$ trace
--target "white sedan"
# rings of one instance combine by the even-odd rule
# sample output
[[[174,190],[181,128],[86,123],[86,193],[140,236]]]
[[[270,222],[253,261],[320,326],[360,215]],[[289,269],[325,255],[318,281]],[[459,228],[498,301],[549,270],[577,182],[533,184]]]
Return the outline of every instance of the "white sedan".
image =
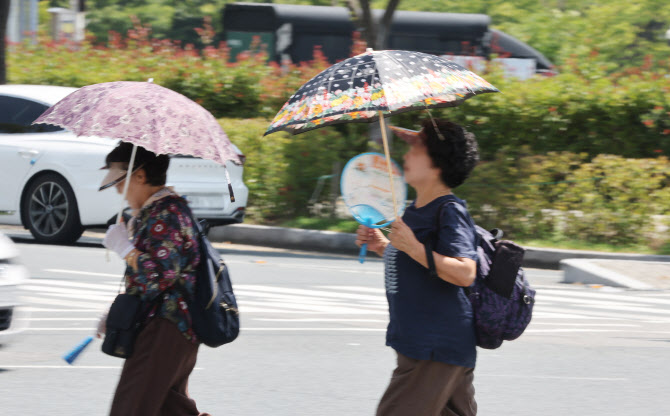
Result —
[[[25,329],[27,320],[28,312],[21,305],[19,299],[19,291],[20,285],[27,282],[29,276],[27,268],[18,262],[19,255],[19,251],[15,244],[7,237],[0,232],[0,345],[5,345],[17,334]]]
[[[86,228],[105,226],[122,206],[122,197],[113,190],[97,192],[106,171],[100,169],[104,164],[105,157],[118,141],[99,137],[76,137],[73,133],[56,126],[30,124],[49,107],[77,89],[68,87],[25,85],[0,85],[0,224],[24,225],[38,241],[48,243],[71,243],[76,241]],[[167,183],[188,200],[195,215],[214,226],[243,222],[249,190],[243,182],[243,167],[230,163],[226,163],[235,197],[234,203],[230,199],[224,168],[214,162],[187,156],[173,155],[168,172]],[[242,153],[235,148],[243,159]]]

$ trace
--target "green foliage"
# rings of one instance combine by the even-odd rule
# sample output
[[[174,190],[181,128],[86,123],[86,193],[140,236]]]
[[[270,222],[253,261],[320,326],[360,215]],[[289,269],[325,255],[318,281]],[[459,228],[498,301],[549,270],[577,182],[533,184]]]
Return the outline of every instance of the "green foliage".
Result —
[[[291,208],[285,197],[286,190],[291,182],[287,172],[289,164],[284,155],[284,148],[290,141],[290,137],[284,133],[278,133],[269,138],[262,137],[270,121],[264,118],[246,119],[238,119],[226,118],[220,120],[221,125],[233,143],[237,145],[247,158],[244,167],[245,183],[249,189],[249,196],[247,208],[247,214],[251,221],[266,222],[281,215],[285,211]]]
[[[273,222],[308,214],[308,202],[316,187],[318,178],[333,173],[333,166],[343,167],[342,162],[367,149],[367,139],[365,135],[352,134],[348,135],[334,129],[321,129],[294,136],[283,132],[275,133],[268,137],[262,137],[271,121],[265,118],[245,119],[236,119],[226,118],[219,121],[231,140],[240,148],[247,158],[245,165],[245,182],[249,188],[248,214],[251,220],[258,222]],[[322,197],[327,197],[331,189],[325,188]]]
[[[552,151],[570,151],[595,156],[601,153],[610,153],[633,157],[653,157],[661,154],[670,155],[670,73],[667,69],[635,68],[625,72],[604,77],[593,62],[582,62],[580,66],[565,68],[561,74],[551,78],[537,77],[524,81],[505,79],[494,73],[484,76],[501,90],[501,94],[487,94],[468,100],[460,106],[432,112],[433,114],[450,119],[464,125],[477,136],[484,159],[492,160],[500,149],[528,146],[534,154]],[[418,118],[426,118],[425,114],[414,112],[394,117],[395,124],[416,127]]]
[[[314,191],[317,179],[322,175],[339,174],[345,163],[354,156],[367,150],[368,146],[367,134],[356,134],[356,126],[346,126],[342,129],[318,129],[291,137],[284,149],[284,156],[288,163],[287,173],[290,179],[286,192],[286,198],[291,207],[291,211],[283,214],[296,215],[302,215],[308,212],[307,202]],[[327,197],[330,192],[330,186],[324,190],[322,196]],[[274,140],[276,133],[265,140]],[[339,189],[334,191],[339,194]]]
[[[415,0],[400,2],[398,10],[458,13],[477,13],[490,15],[492,26],[514,36],[543,53],[551,61],[560,67],[568,63],[572,59],[588,59],[596,52],[598,61],[612,71],[642,65],[646,56],[652,56],[656,62],[670,59],[670,49],[664,35],[670,21],[670,3],[666,0],[647,0],[635,2],[620,0],[597,1],[555,0],[534,1],[528,0],[474,0],[465,2],[452,0]],[[87,6],[88,31],[101,42],[106,42],[110,31],[122,33],[131,28],[130,16],[136,16],[145,24],[149,24],[157,38],[179,40],[184,44],[193,43],[200,47],[195,31],[205,17],[210,17],[219,40],[222,29],[221,18],[223,7],[231,0],[88,0]],[[274,3],[330,6],[334,3],[330,0],[279,0]],[[52,6],[69,7],[69,0],[42,1]],[[385,9],[389,0],[377,0],[372,2],[374,8]],[[344,7],[346,2],[342,0],[337,3]]]
[[[298,217],[282,222],[278,225],[285,227],[305,229],[322,230],[353,233],[357,230],[359,223],[352,219],[348,219],[304,217]]]
[[[670,163],[666,157],[651,159],[628,159],[612,155],[601,155],[588,162],[586,155],[566,152],[543,155],[529,155],[522,152],[506,153],[500,152],[496,160],[480,164],[466,183],[455,191],[466,199],[477,222],[488,228],[498,227],[505,230],[510,238],[525,239],[542,237],[558,240],[568,239],[596,243],[628,246],[643,244],[656,249],[668,243],[667,232],[659,231],[664,217],[670,215]]]
[[[670,215],[670,175],[667,157],[670,153],[670,72],[666,64],[648,60],[643,65],[616,72],[595,53],[586,58],[568,60],[558,76],[524,81],[503,78],[495,69],[484,76],[503,92],[472,98],[459,107],[433,111],[433,116],[449,118],[467,126],[478,138],[483,160],[469,181],[456,192],[468,200],[477,220],[484,226],[501,226],[514,238],[577,239],[593,244],[646,245],[662,253],[670,249],[668,238],[658,228],[664,220],[654,215]],[[246,155],[245,180],[250,189],[249,220],[271,224],[308,213],[307,204],[320,176],[330,174],[355,154],[380,148],[368,141],[368,124],[339,125],[293,136],[281,132],[262,138],[271,118],[296,89],[328,65],[317,49],[313,62],[282,67],[268,63],[261,44],[229,64],[226,45],[214,45],[213,27],[206,22],[198,32],[203,50],[152,37],[151,29],[136,20],[126,36],[112,34],[104,46],[89,41],[77,45],[40,38],[37,44],[10,45],[8,79],[13,83],[79,86],[108,81],[154,79],[156,83],[181,92],[220,117],[225,131]],[[416,127],[424,112],[409,112],[392,118],[395,125]],[[400,161],[405,145],[392,142],[392,157]],[[322,191],[325,200],[330,189]]]
[[[169,39],[178,40],[185,45],[191,43],[199,47],[205,46],[200,41],[195,29],[201,27],[204,19],[207,18],[212,22],[217,33],[222,31],[221,20],[221,12],[227,0],[184,0],[180,1],[170,0],[88,0],[87,5],[87,30],[97,42],[104,43],[109,40],[109,32],[123,33],[132,28],[131,18],[136,16],[143,24],[151,27],[154,37],[161,39]],[[68,1],[64,0],[65,7],[69,7]]]
[[[613,71],[628,67],[642,65],[646,56],[652,56],[657,61],[664,61],[670,58],[670,49],[664,35],[670,21],[670,3],[665,0],[649,0],[634,2],[619,0],[598,1],[556,0],[535,1],[527,0],[474,0],[465,2],[452,0],[415,0],[411,2],[401,2],[399,9],[420,11],[487,14],[491,17],[492,26],[516,37],[541,52],[557,66],[565,65],[572,59],[587,59],[597,52],[599,62]],[[374,8],[385,8],[387,0],[373,1]]]

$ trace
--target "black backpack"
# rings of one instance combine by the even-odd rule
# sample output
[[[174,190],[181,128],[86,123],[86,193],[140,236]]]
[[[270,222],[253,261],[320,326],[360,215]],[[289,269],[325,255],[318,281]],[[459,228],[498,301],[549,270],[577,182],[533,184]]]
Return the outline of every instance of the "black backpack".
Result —
[[[212,245],[206,235],[206,226],[197,221],[190,215],[197,233],[200,250],[200,262],[196,271],[195,292],[193,297],[187,296],[186,299],[192,321],[192,327],[199,341],[210,347],[217,347],[235,340],[239,333],[240,325],[238,308],[227,266],[219,253]]]
[[[477,235],[477,252],[478,256],[476,277],[472,286],[464,289],[472,305],[475,327],[477,346],[487,349],[497,349],[504,340],[514,340],[522,334],[531,320],[536,291],[530,286],[521,267],[525,250],[511,241],[501,239],[502,231],[498,229],[488,231],[474,224],[473,219],[467,216]],[[454,201],[448,201],[440,206],[435,222],[435,227],[427,241],[426,248],[432,252],[440,226],[440,216],[445,204],[458,203]],[[431,276],[438,278],[432,257],[427,254]]]

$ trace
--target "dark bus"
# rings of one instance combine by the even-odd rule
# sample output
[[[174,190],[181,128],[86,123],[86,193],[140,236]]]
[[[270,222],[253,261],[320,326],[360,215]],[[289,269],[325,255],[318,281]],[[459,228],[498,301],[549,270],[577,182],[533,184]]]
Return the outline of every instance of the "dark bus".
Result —
[[[226,5],[223,12],[224,37],[231,49],[231,57],[248,50],[254,37],[258,36],[263,44],[267,45],[270,58],[278,62],[288,58],[295,63],[312,60],[314,49],[318,45],[331,63],[348,58],[351,53],[354,32],[358,29],[350,16],[350,11],[344,7],[309,6],[257,3],[232,3]],[[553,65],[541,53],[515,38],[500,31],[490,28],[491,20],[489,16],[481,14],[466,14],[402,11],[395,11],[390,29],[388,44],[389,49],[409,50],[440,55],[456,55],[488,57],[493,53],[508,58],[535,59],[537,72],[552,71]],[[384,10],[373,10],[373,17],[380,21]]]

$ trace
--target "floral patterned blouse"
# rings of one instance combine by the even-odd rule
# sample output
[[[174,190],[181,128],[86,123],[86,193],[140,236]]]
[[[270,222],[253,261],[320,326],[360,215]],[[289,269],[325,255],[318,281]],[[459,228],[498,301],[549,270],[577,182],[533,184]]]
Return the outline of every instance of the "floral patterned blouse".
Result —
[[[174,323],[187,339],[194,343],[198,341],[192,329],[190,314],[185,300],[184,291],[188,291],[187,295],[192,296],[194,292],[195,270],[200,261],[199,246],[195,229],[190,216],[190,209],[185,200],[166,187],[153,195],[130,222],[130,227],[134,246],[142,253],[137,256],[137,269],[128,264],[125,274],[126,293],[138,296],[143,300],[152,300],[162,293],[163,301],[152,308],[148,319],[158,316],[165,318]]]

